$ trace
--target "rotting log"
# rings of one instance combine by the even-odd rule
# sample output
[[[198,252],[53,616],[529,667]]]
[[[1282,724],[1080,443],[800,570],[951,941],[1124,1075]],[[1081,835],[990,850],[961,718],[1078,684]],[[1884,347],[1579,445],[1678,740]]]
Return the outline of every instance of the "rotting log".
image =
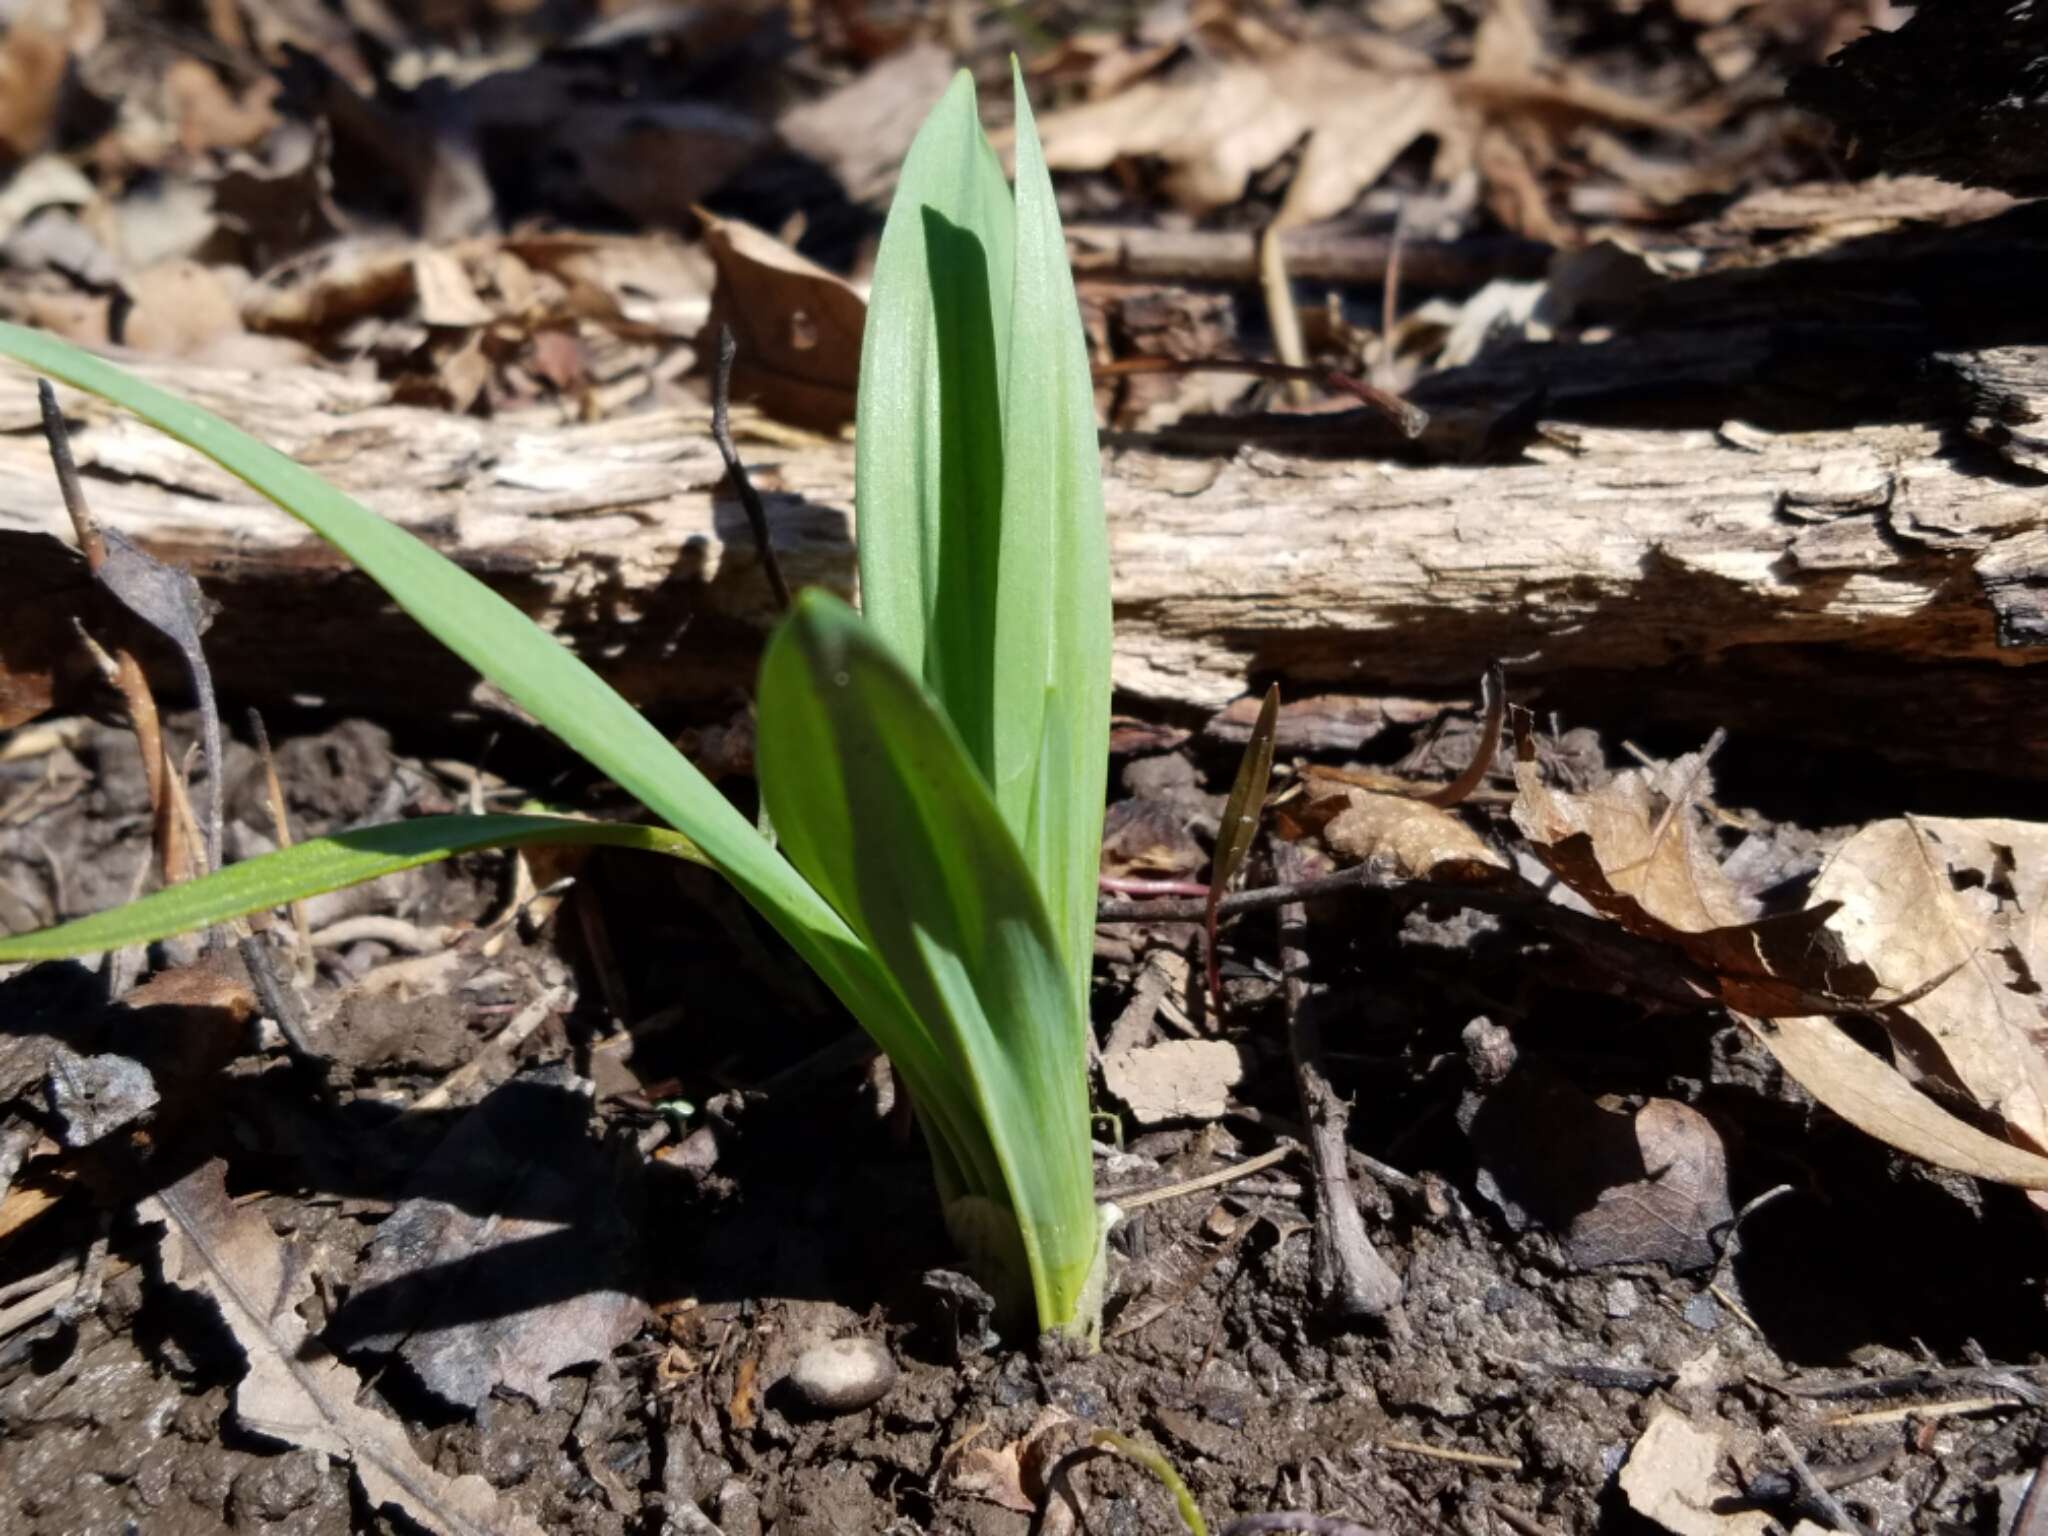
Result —
[[[2004,743],[2048,761],[2048,736],[2025,742],[2015,723],[2037,715],[2048,624],[2048,491],[1961,467],[1934,426],[1896,424],[1832,431],[1549,429],[1553,437],[1516,464],[1461,466],[1308,458],[1255,447],[1218,460],[1123,447],[1108,454],[1119,687],[1132,698],[1213,710],[1268,674],[1313,689],[1464,691],[1493,656],[1524,657],[1514,675],[1563,710],[1586,683],[1759,729],[1878,741],[1886,751],[1939,759]],[[725,495],[703,413],[675,411],[539,432],[376,402],[376,390],[323,375],[240,377],[183,370],[178,383],[449,552],[560,633],[645,706],[708,700],[745,683],[772,612],[737,503]],[[162,558],[186,563],[223,607],[208,642],[224,692],[257,701],[295,698],[388,714],[462,707],[471,681],[317,541],[191,454],[133,422],[76,401],[75,445],[100,518]],[[851,588],[851,452],[843,446],[769,448],[749,449],[791,580]],[[53,530],[63,519],[38,437],[13,429],[0,439],[0,527]],[[1915,713],[1927,728],[1904,733],[1870,726],[1869,713]]]
[[[1960,323],[1950,289],[1915,313],[1848,304],[1856,282],[1905,272],[1927,292],[1944,271],[1871,251],[1826,265],[1824,315],[1787,323],[1772,275],[1742,272],[1675,286],[1655,315],[1598,346],[1520,346],[1425,381],[1415,394],[1447,423],[1464,417],[1492,462],[1415,462],[1359,417],[1254,418],[1227,440],[1115,438],[1105,447],[1121,689],[1132,702],[1209,712],[1270,677],[1303,691],[1467,695],[1487,661],[1507,656],[1517,696],[1580,722],[1644,730],[1662,722],[1870,751],[1907,763],[2031,774],[2048,768],[2048,733],[2038,726],[2048,639],[2048,479],[2031,460],[2048,407],[2048,336]],[[713,706],[746,686],[773,611],[701,410],[665,410],[590,424],[524,425],[393,406],[383,386],[312,369],[244,375],[157,365],[140,370],[222,412],[427,538],[543,620],[644,706]],[[66,394],[97,514],[162,558],[186,563],[223,607],[208,642],[224,694],[250,703],[300,699],[388,717],[475,708],[473,681],[318,542],[196,456],[104,407]],[[851,447],[749,440],[741,436],[791,581],[851,587]],[[51,569],[22,540],[63,523],[25,379],[0,398],[0,605],[17,614]],[[1997,234],[2011,258],[2039,261],[2042,219]]]

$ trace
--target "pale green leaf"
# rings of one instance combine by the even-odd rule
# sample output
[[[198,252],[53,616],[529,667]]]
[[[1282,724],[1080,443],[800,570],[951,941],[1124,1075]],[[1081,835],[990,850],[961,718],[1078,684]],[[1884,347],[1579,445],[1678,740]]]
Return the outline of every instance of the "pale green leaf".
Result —
[[[789,856],[895,975],[947,1077],[970,1095],[1000,1165],[1001,1181],[981,1184],[979,1195],[1008,1196],[1031,1267],[1039,1316],[1046,1326],[1069,1324],[1097,1252],[1084,1068],[1074,1049],[1081,1030],[1063,957],[1022,854],[956,734],[893,652],[839,600],[812,590],[772,638],[762,671],[758,765],[765,798]]]
[[[856,434],[858,543],[863,613],[938,701],[987,776],[994,730],[994,624],[998,597],[1003,446],[1002,392],[1009,361],[1015,232],[1011,193],[980,126],[972,79],[962,70],[927,119],[906,158],[877,255],[863,342]]]
[[[1085,1018],[1107,769],[1112,635],[1107,546],[1090,366],[1057,207],[1022,78],[1013,60],[1016,107],[1016,259],[1009,369],[1004,397],[1000,576],[995,637],[995,750],[991,780],[1001,812],[1026,849],[1067,959],[1079,1009]]]
[[[0,963],[50,959],[100,952],[183,934],[417,866],[484,849],[549,844],[602,845],[644,850],[702,862],[702,855],[687,838],[664,828],[554,816],[493,814],[430,816],[309,839],[288,848],[229,866],[197,880],[169,887],[123,906],[35,932],[0,939]]]

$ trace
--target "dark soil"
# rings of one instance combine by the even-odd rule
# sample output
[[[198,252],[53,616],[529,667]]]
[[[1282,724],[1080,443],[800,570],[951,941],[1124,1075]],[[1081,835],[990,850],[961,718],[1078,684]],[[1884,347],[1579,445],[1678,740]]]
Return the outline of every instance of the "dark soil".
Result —
[[[1024,1532],[1032,1517],[962,1488],[966,1453],[1021,1442],[1040,1468],[1102,1425],[1161,1446],[1211,1519],[1291,1507],[1396,1530],[1638,1529],[1614,1475],[1660,1409],[1724,1428],[1757,1506],[1788,1527],[1808,1509],[1762,1432],[1785,1426],[1813,1468],[1859,1472],[1838,1496],[1871,1530],[1994,1530],[2000,1486],[2039,1463],[2048,1422],[2009,1391],[1983,1391],[1993,1366],[2040,1361],[2042,1227],[2020,1195],[1926,1173],[1811,1108],[1744,1035],[1712,1014],[1653,1014],[1512,920],[1400,913],[1366,893],[1317,912],[1312,945],[1333,1075],[1355,1102],[1353,1146],[1412,1178],[1361,1184],[1371,1235],[1407,1282],[1405,1304],[1377,1327],[1332,1328],[1311,1298],[1312,1199],[1304,1161],[1138,1210],[1114,1238],[1119,1264],[1100,1353],[1086,1358],[1017,1340],[952,1359],[942,1295],[924,1277],[950,1262],[917,1137],[842,1021],[734,900],[693,870],[611,855],[584,863],[565,902],[484,952],[475,935],[513,890],[501,855],[396,877],[311,915],[316,931],[349,911],[473,929],[410,992],[362,982],[402,956],[375,936],[322,950],[308,995],[333,1092],[277,1050],[245,1053],[159,1111],[159,1139],[94,1167],[86,1186],[0,1241],[0,1285],[52,1269],[110,1233],[103,1294],[74,1318],[56,1310],[0,1339],[0,1484],[10,1533],[391,1530],[351,1487],[349,1468],[242,1431],[228,1397],[243,1364],[209,1303],[162,1280],[137,1197],[213,1155],[227,1158],[231,1186],[312,1256],[316,1327],[359,1368],[436,1468],[480,1473],[552,1532],[687,1531],[667,1511],[692,1500],[726,1532]],[[1561,1233],[1601,1184],[1604,1137],[1648,1097],[1682,1099],[1722,1136],[1735,1209],[1773,1190],[1698,1273],[1647,1263],[1578,1268]],[[501,1156],[561,1170],[580,1193],[540,1245],[480,1246],[456,1295],[408,1276],[360,1285],[379,1233],[453,1128],[511,1105],[527,1143]],[[116,902],[147,854],[143,788],[126,732],[88,725],[44,758],[1,766],[10,792],[41,777],[71,788],[62,803],[0,833],[0,885],[39,914]],[[1196,1177],[1267,1149],[1296,1108],[1268,918],[1248,916],[1226,932],[1227,1020],[1181,998],[1195,1031],[1238,1041],[1248,1069],[1221,1121],[1138,1130],[1099,1163],[1110,1196]],[[392,1344],[426,1323],[457,1328],[615,1288],[647,1303],[633,1337],[544,1384],[544,1402],[501,1386],[470,1413],[431,1392]],[[283,741],[280,771],[299,834],[461,802],[460,741],[399,753],[376,728],[347,721]],[[848,1334],[885,1340],[902,1376],[877,1406],[835,1418],[805,1412],[782,1381],[804,1347]],[[563,978],[575,997],[526,1041],[511,1085],[476,1107],[402,1121],[397,1112]],[[67,1037],[99,1012],[97,978],[60,966],[0,982],[8,1052]],[[1099,1458],[1073,1469],[1092,1532],[1173,1530],[1172,1504],[1146,1473]],[[1097,1015],[1115,1020],[1149,950],[1189,950],[1186,928],[1105,928]],[[269,824],[246,746],[230,760],[233,842],[251,849]],[[1198,788],[1226,784],[1235,749],[1192,753]],[[1900,1399],[1923,1413],[1829,1424]],[[1792,865],[1819,842],[1778,830]],[[574,794],[537,763],[532,790]]]

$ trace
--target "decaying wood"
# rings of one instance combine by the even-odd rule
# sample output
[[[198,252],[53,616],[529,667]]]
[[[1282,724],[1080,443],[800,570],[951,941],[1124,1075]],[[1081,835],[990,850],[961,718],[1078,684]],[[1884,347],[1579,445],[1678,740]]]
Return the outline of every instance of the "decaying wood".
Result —
[[[1855,295],[1905,272],[1948,305],[1974,280],[1996,300],[1998,262],[1926,243],[1941,259],[1905,265],[1884,251],[1834,258],[1788,280],[1746,272],[1676,286],[1652,323],[1599,345],[1519,346],[1425,381],[1413,394],[1453,436],[1410,446],[1362,415],[1268,418],[1109,441],[1105,450],[1118,630],[1117,683],[1133,699],[1214,711],[1269,676],[1303,691],[1468,695],[1487,661],[1506,656],[1515,696],[1577,723],[1731,725],[1739,739],[1783,734],[1927,763],[2041,770],[2048,736],[2036,729],[2048,619],[2048,485],[2029,458],[2048,366],[2028,335],[1931,324],[1927,314]],[[671,410],[586,424],[493,421],[393,406],[381,386],[313,370],[239,374],[141,369],[223,412],[424,536],[551,626],[643,705],[715,704],[746,685],[774,607],[701,411]],[[67,394],[77,452],[103,523],[193,570],[224,608],[208,638],[223,691],[256,703],[298,697],[387,714],[471,708],[473,680],[323,546],[193,454],[99,405]],[[791,583],[852,586],[851,447],[779,443],[736,422]],[[24,543],[21,531],[61,529],[63,517],[34,426],[34,390],[25,379],[0,395],[1,602],[11,611],[64,574],[55,546]],[[2042,219],[2000,236],[2004,261],[2039,262]],[[1483,454],[1490,462],[1405,462],[1417,452]]]
[[[2027,0],[1947,0],[1919,7],[1893,31],[1870,31],[1794,82],[1792,99],[1831,118],[1846,134],[1855,159],[1864,165],[1940,176],[1949,180],[2036,196],[2048,190],[2048,12]]]

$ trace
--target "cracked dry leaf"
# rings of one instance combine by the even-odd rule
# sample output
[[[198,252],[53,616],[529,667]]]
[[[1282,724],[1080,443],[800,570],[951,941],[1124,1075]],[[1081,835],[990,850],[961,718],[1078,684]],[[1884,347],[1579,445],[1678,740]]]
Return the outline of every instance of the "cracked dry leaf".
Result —
[[[372,1507],[395,1506],[436,1536],[542,1536],[538,1524],[501,1501],[488,1482],[472,1473],[450,1479],[420,1459],[400,1423],[362,1401],[365,1386],[357,1372],[321,1351],[297,1309],[310,1291],[312,1276],[254,1208],[238,1208],[225,1190],[225,1162],[215,1159],[137,1205],[140,1220],[167,1224],[160,1251],[165,1279],[213,1298],[248,1363],[234,1393],[236,1415],[247,1429],[262,1437],[320,1451],[351,1464]]]
[[[610,1159],[588,1130],[590,1085],[559,1064],[523,1074],[497,1089],[453,1128],[413,1176],[403,1202],[379,1227],[346,1303],[327,1326],[326,1339],[339,1350],[396,1350],[428,1390],[449,1403],[473,1409],[502,1387],[546,1407],[552,1400],[551,1377],[571,1367],[605,1359],[639,1330],[646,1309],[629,1285],[637,1252]]]
[[[1840,904],[1828,922],[1850,956],[1868,966],[1886,991],[1906,993],[1952,970],[1947,980],[1898,1010],[1925,1032],[1893,1026],[1894,1042],[1910,1074],[1952,1082],[2037,1149],[2048,1149],[2048,1010],[2041,987],[2048,981],[2048,825],[2014,820],[1905,817],[1865,826],[1840,848],[1818,876],[1810,900]]]

